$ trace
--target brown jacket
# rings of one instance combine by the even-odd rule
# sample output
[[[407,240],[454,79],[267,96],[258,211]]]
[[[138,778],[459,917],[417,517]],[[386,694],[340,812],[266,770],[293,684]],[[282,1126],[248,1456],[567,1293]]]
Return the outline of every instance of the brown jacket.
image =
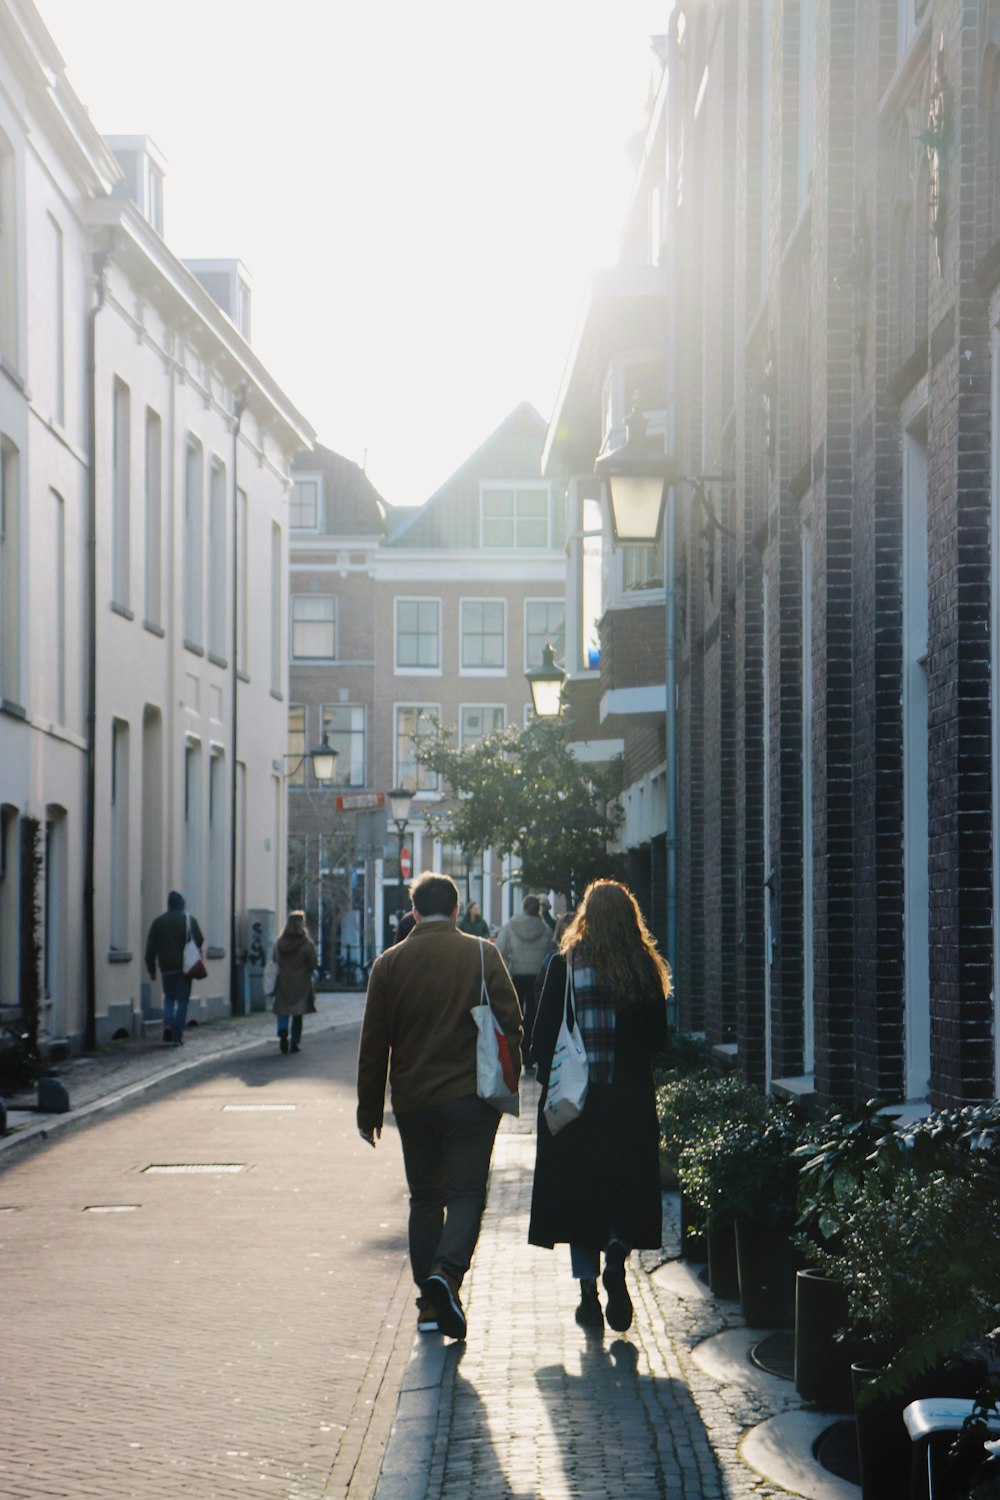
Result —
[[[403,943],[388,948],[373,964],[369,979],[359,1050],[357,1123],[361,1130],[380,1129],[383,1122],[387,1073],[393,1109],[396,1115],[476,1095],[476,1048],[478,1032],[470,1010],[480,1002],[480,951],[484,959],[487,984],[493,1011],[509,1042],[515,1070],[519,1076],[522,1017],[514,985],[494,945],[458,931],[453,920],[421,920]]]

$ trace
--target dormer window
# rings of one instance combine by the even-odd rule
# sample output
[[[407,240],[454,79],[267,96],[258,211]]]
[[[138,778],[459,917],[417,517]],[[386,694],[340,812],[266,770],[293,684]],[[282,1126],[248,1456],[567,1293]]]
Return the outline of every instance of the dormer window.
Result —
[[[113,188],[113,196],[130,200],[161,238],[164,230],[164,184],[166,161],[149,136],[113,136],[104,138],[123,172],[123,179]]]
[[[321,480],[319,476],[300,476],[293,481],[289,505],[289,526],[291,530],[316,531],[319,527]]]
[[[249,275],[242,263],[237,259],[187,259],[184,263],[234,325],[245,340],[249,342],[251,334],[251,305],[252,287]]]

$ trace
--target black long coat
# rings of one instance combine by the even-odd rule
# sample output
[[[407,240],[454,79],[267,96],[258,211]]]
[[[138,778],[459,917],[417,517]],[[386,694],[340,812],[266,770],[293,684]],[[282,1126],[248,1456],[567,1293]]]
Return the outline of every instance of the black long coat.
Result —
[[[538,1080],[543,1084],[536,1135],[536,1158],[528,1242],[548,1248],[559,1242],[602,1249],[611,1229],[633,1248],[659,1248],[662,1242],[662,1207],[659,1168],[659,1134],[650,1061],[667,1045],[666,1000],[641,1002],[617,1013],[613,1081],[610,1085],[591,1082],[582,1115],[553,1137],[543,1117],[548,1075],[563,1012],[567,959],[557,953],[548,966],[532,1037]]]

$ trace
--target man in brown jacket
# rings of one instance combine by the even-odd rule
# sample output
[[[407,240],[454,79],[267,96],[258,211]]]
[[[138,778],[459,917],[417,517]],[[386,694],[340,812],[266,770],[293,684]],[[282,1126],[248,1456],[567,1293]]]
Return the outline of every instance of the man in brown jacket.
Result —
[[[417,924],[404,942],[388,948],[373,964],[369,979],[359,1050],[357,1123],[360,1135],[373,1147],[382,1131],[387,1074],[410,1194],[409,1247],[412,1271],[418,1290],[418,1328],[464,1339],[467,1325],[459,1294],[477,1242],[485,1203],[490,1161],[500,1114],[478,1097],[476,1075],[477,1028],[470,1011],[480,1002],[483,965],[493,1011],[508,1040],[516,1076],[520,1074],[521,1011],[511,978],[493,944],[457,931],[458,891],[450,877],[426,872],[415,882],[411,894]]]

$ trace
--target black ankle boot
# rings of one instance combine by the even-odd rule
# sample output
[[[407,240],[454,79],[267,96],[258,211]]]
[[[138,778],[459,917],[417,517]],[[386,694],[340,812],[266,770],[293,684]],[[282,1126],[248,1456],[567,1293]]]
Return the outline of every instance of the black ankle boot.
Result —
[[[580,1301],[575,1313],[575,1319],[579,1326],[593,1330],[604,1330],[604,1317],[598,1296],[596,1279],[580,1279]]]

